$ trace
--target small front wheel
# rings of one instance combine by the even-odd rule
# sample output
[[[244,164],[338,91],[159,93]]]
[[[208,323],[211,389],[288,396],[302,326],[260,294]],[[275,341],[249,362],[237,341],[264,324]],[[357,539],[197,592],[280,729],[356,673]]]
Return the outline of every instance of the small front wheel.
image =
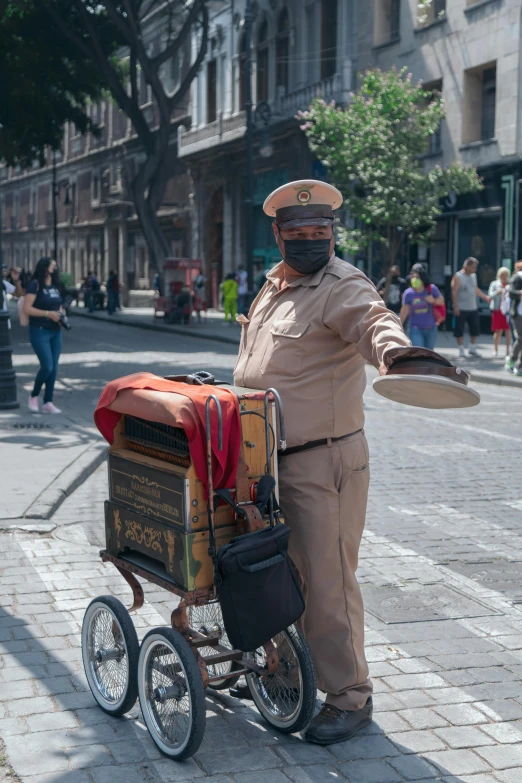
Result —
[[[161,751],[173,759],[182,760],[195,754],[203,739],[206,719],[205,710],[205,698],[202,678],[194,655],[186,640],[174,629],[165,627],[151,630],[144,638],[141,645],[138,668],[138,683],[140,703],[145,722],[154,741]]]
[[[269,724],[283,733],[295,733],[304,729],[311,721],[315,708],[317,687],[314,669],[310,651],[301,633],[295,626],[291,626],[277,635],[272,641],[277,650],[279,662],[277,672],[263,676],[252,672],[245,677],[253,700],[261,714]],[[248,655],[261,667],[265,667],[267,662],[264,647]]]
[[[101,709],[112,716],[118,716],[130,711],[134,705],[138,696],[137,681],[137,668],[139,653],[139,644],[135,628],[128,612],[121,602],[112,596],[103,596],[93,600],[89,605],[84,616],[82,631],[82,654],[85,672],[91,691]]]

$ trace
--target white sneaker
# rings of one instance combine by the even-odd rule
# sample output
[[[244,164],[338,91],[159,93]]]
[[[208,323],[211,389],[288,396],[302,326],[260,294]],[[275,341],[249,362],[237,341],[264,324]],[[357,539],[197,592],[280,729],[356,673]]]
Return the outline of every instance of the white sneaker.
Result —
[[[30,396],[28,402],[28,407],[30,412],[37,413],[39,412],[39,398]]]
[[[459,349],[459,356],[460,358],[464,358],[466,355],[464,346],[460,346]]]
[[[55,406],[52,402],[46,402],[42,407],[42,412],[52,414],[60,414],[63,412]]]
[[[468,353],[470,356],[474,356],[478,358],[481,358],[481,356],[476,347],[472,345],[473,346],[470,346],[468,350]]]

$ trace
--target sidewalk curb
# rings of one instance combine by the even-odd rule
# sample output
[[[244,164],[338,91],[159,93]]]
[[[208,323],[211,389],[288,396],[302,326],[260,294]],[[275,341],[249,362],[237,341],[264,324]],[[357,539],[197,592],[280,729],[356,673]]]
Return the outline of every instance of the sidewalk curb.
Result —
[[[59,507],[99,466],[106,458],[106,448],[105,444],[96,443],[91,445],[57,476],[40,494],[30,505],[24,514],[24,519],[40,519],[45,520],[50,519]]]
[[[101,318],[94,314],[84,312],[80,309],[75,309],[72,314],[87,318],[103,323],[112,323],[152,331],[159,331],[169,333],[180,334],[190,338],[208,339],[214,341],[239,346],[240,340],[240,335],[238,334],[237,339],[218,334],[205,331],[204,333],[189,333],[186,328],[152,323],[146,323],[132,322],[118,316],[114,316],[110,319]],[[466,371],[470,373],[472,382],[522,389],[522,385],[513,379],[501,377],[497,378],[484,374],[479,371],[477,373],[465,366]]]
[[[152,331],[158,331],[167,333],[178,334],[191,338],[206,339],[238,346],[240,342],[240,335],[238,334],[237,339],[225,335],[221,335],[208,331],[197,333],[188,332],[187,328],[146,322],[140,323],[127,320],[118,316],[114,316],[110,318],[101,318],[94,314],[83,312],[80,308],[76,308],[70,311],[72,315],[90,319],[102,323],[111,323]]]
[[[48,534],[54,531],[57,527],[57,525],[51,522],[45,523],[24,523],[24,519],[20,520],[9,520],[0,522],[0,533],[5,532],[20,532],[36,534]]]

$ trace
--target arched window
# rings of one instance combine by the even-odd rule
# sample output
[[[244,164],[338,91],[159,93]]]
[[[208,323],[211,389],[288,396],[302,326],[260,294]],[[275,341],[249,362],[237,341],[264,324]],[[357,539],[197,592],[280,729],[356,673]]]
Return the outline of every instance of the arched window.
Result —
[[[276,84],[279,92],[287,94],[289,86],[289,61],[290,39],[290,23],[287,9],[286,8],[281,11],[278,18],[276,46]]]
[[[258,31],[257,42],[257,85],[256,102],[259,103],[263,101],[267,101],[269,97],[269,58],[268,35],[268,24],[265,19],[260,26]]]

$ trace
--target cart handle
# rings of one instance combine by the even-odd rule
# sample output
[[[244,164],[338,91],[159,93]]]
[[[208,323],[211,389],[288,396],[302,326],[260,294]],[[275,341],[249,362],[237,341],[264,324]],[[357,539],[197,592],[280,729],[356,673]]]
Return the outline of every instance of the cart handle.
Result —
[[[273,388],[266,389],[264,400],[264,412],[266,424],[268,425],[268,414],[269,396],[272,395],[275,401],[278,418],[280,441],[279,450],[284,451],[287,447],[284,422],[283,405],[281,398],[277,390]],[[268,464],[270,464],[269,456],[268,458]]]

